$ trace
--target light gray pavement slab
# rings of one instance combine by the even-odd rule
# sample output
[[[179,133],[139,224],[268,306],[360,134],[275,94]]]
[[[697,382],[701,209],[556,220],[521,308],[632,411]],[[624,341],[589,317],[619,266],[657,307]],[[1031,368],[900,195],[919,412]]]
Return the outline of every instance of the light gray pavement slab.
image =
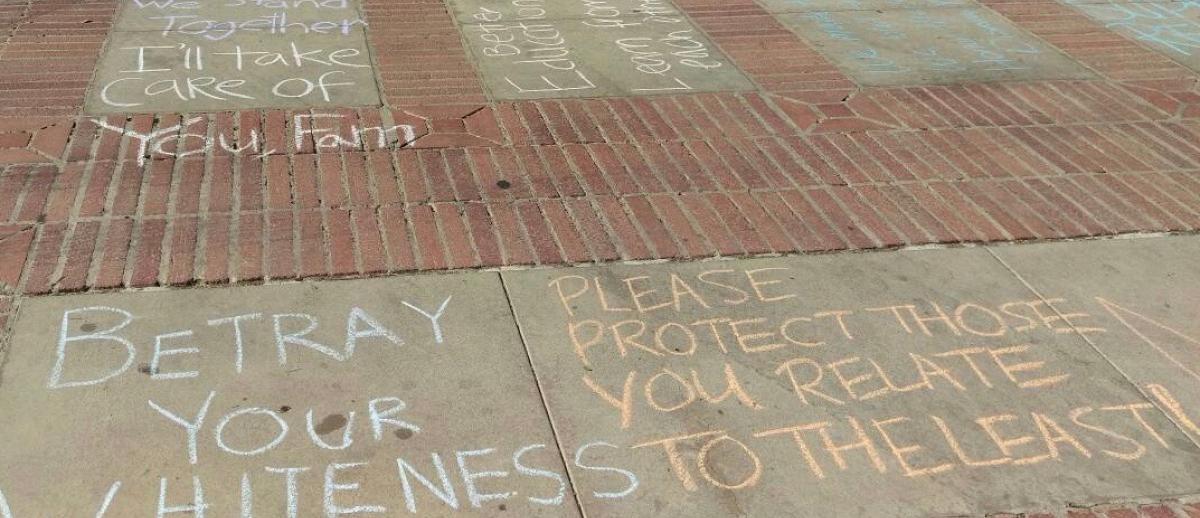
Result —
[[[86,113],[191,112],[250,108],[310,108],[360,106],[377,106],[381,104],[362,20],[356,0],[133,0],[124,2],[116,24],[98,64],[85,101]]]
[[[254,516],[286,516],[291,504],[305,517],[335,515],[338,510],[387,511],[379,515],[466,516],[578,516],[577,510],[530,368],[496,274],[471,273],[368,280],[289,284],[279,286],[37,298],[22,304],[0,379],[0,486],[15,516],[93,516],[113,490],[106,517],[154,516],[162,508],[172,517],[202,503],[207,516],[238,516],[247,501]],[[238,322],[216,320],[242,315]],[[235,336],[242,332],[241,354]]]
[[[622,467],[639,478],[632,490],[620,473],[569,467],[588,516],[782,516],[803,508],[824,516],[943,516],[1038,508],[1049,502],[1090,502],[1194,492],[1200,488],[1200,450],[1126,378],[983,248],[721,262],[504,272],[505,283],[560,440],[567,444],[607,444],[586,450],[584,463]],[[1066,295],[1055,307],[1081,313],[1086,302]]]
[[[872,86],[889,86],[1011,80],[1073,79],[1088,78],[1094,76],[1080,64],[988,9],[976,7],[947,7],[943,8],[821,12],[783,12],[776,16],[859,83]],[[768,4],[781,9],[781,4]]]
[[[173,31],[214,41],[239,32],[254,32],[295,36],[310,33],[330,32],[343,26],[365,27],[357,0],[128,0],[123,2],[113,30],[120,32],[139,31]]]
[[[769,10],[783,12],[826,12],[880,10],[889,9],[952,7],[979,6],[975,0],[761,0]]]
[[[1105,331],[1088,334],[1089,339],[1100,352],[1132,379],[1169,415],[1200,443],[1200,238],[1158,239],[1116,240],[995,248],[995,254],[1036,289],[1049,296],[1063,297],[1080,302],[1082,311],[1104,317],[1098,326]]]
[[[1191,1],[1169,2],[1087,2],[1072,2],[1076,7],[1107,27],[1154,48],[1194,70],[1200,71],[1200,4]]]
[[[87,113],[116,113],[149,111],[190,112],[265,107],[315,108],[378,105],[380,101],[363,30],[355,27],[350,34],[310,35],[295,38],[259,33],[240,33],[217,42],[183,43],[155,32],[119,32],[112,34],[98,67],[85,103]]]
[[[677,94],[692,92],[752,90],[754,86],[669,0],[597,0],[588,2],[515,0],[502,2],[471,0],[453,0],[455,15],[487,89],[495,99],[520,99]]]
[[[90,516],[107,504],[107,517],[194,511],[198,503],[210,517],[238,515],[247,501],[254,515],[286,515],[290,499],[301,518],[355,509],[361,514],[458,516],[577,516],[608,517],[651,516],[781,516],[803,511],[822,516],[947,516],[1200,494],[1200,436],[1189,437],[1200,417],[1200,380],[1193,371],[1200,351],[1197,236],[1134,240],[468,273],[246,287],[40,297],[22,301],[0,369],[0,490],[16,516]]]

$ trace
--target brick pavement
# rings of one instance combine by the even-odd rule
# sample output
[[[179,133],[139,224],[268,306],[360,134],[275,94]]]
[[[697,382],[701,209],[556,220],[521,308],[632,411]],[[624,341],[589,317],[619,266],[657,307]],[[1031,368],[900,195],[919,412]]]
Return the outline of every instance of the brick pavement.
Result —
[[[675,0],[675,4],[756,86],[750,91],[638,97],[491,101],[444,0],[362,0],[382,106],[300,111],[253,109],[227,112],[88,115],[82,109],[91,78],[120,6],[115,1],[0,0],[0,295],[30,295],[109,288],[233,283],[423,270],[870,249],[938,243],[1057,239],[1139,232],[1190,232],[1200,227],[1200,75],[1162,50],[1098,21],[1076,6],[1052,0],[981,0],[977,3],[1086,67],[1094,78],[884,87],[861,86],[755,0]],[[355,138],[355,128],[410,124],[414,133],[397,145]],[[1141,516],[1200,516],[1200,508],[1174,505],[1141,507]],[[1127,505],[1119,510],[1072,510],[1065,516],[1136,516]],[[325,135],[338,135],[353,145],[322,145]],[[9,303],[0,298],[0,320]]]

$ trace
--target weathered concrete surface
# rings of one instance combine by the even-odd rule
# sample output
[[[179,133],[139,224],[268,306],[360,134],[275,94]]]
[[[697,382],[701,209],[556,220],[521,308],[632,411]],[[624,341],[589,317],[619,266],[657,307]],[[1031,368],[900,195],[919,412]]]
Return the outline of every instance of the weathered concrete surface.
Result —
[[[365,26],[357,0],[130,0],[123,2],[114,29],[121,32],[138,31],[160,32],[166,30],[177,32],[179,36],[191,36],[216,41],[238,32],[256,32],[296,36],[308,33],[328,33],[341,30],[343,26],[358,27]]]
[[[377,105],[381,104],[365,35],[365,24],[352,0],[326,0],[318,4],[291,0],[234,0],[218,3],[179,0],[125,2],[92,81],[84,107],[88,113],[117,113],[154,111],[181,112],[267,107],[333,107]]]
[[[578,516],[580,504],[589,516],[785,516],[800,510],[819,516],[922,516],[971,515],[1200,493],[1200,433],[1189,440],[1200,414],[1197,266],[1200,237],[1144,240],[442,275],[250,287],[34,298],[23,302],[0,372],[0,490],[17,516],[91,516],[108,501],[107,516],[143,516],[202,504],[208,516],[238,516],[246,501],[255,516],[287,515],[289,472],[298,517],[384,509],[386,514],[463,515]],[[197,423],[191,453],[188,423]]]
[[[161,480],[166,486],[164,509],[203,503],[208,516],[239,516],[242,475],[248,476],[254,516],[287,516],[286,468],[294,468],[296,505],[303,517],[363,506],[382,506],[388,516],[407,515],[410,501],[420,515],[498,515],[506,508],[515,516],[577,516],[577,512],[548,423],[496,274],[464,274],[242,288],[29,299],[21,309],[0,380],[0,486],[16,516],[93,516],[114,482],[120,482],[106,516],[156,516]],[[211,401],[195,436],[195,462],[190,460],[186,428],[153,408],[155,404],[192,424],[211,393]],[[409,500],[398,466],[398,458],[412,466],[458,508],[457,512],[408,472]],[[212,323],[212,319],[255,314],[242,320],[243,354],[239,364],[233,323]],[[284,340],[282,360],[276,336],[298,333],[310,325],[307,316],[317,325],[311,333]],[[382,419],[376,437],[370,410],[372,399]],[[272,442],[281,432],[276,417],[289,429],[277,445]],[[158,361],[152,359],[157,335],[162,345]],[[64,350],[61,370],[56,369],[56,350]],[[123,341],[127,339],[135,354],[131,359]]]
[[[574,483],[588,516],[784,516],[802,510],[824,516],[942,516],[1037,508],[1051,502],[1093,502],[1200,490],[1197,447],[1083,339],[1064,323],[984,249],[972,249],[644,266],[504,272],[504,278],[559,438],[567,444],[612,444],[590,450],[586,461],[624,468],[641,482],[632,490],[620,473],[572,469]],[[1066,295],[1055,306],[1076,313],[1088,302]],[[1074,322],[1098,318],[1093,311]]]
[[[489,93],[497,99],[655,95],[713,91],[733,91],[753,89],[753,85],[669,0],[602,0],[587,4],[567,0],[490,2],[475,0],[453,0],[456,17]]]
[[[1200,71],[1200,4],[1193,2],[1077,2],[1076,7],[1109,28],[1126,35],[1156,49],[1194,70]]]
[[[890,9],[921,8],[927,8],[961,6],[978,6],[973,0],[763,0],[763,4],[773,11],[786,12],[825,12],[879,10]]]
[[[1087,78],[1093,76],[1085,68],[1065,55],[1015,26],[1001,16],[987,9],[975,7],[948,7],[928,9],[905,9],[829,12],[796,12],[779,14],[779,18],[857,81],[866,85],[887,86],[1009,80],[1069,79]]]
[[[994,253],[1041,293],[1082,302],[1083,311],[1104,317],[1099,324],[1107,332],[1090,334],[1089,339],[1097,349],[1134,381],[1183,429],[1200,443],[1200,275],[1200,238],[1121,240],[996,248]]]

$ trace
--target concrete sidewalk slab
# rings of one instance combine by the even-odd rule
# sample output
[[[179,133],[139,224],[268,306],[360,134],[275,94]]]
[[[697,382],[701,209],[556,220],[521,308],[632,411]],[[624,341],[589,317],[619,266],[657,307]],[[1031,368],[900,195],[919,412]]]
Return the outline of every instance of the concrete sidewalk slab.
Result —
[[[863,85],[884,86],[1011,80],[1056,79],[1081,79],[1093,77],[1086,69],[1060,52],[1015,26],[1010,21],[990,10],[977,7],[960,7],[828,12],[786,12],[788,4],[770,4],[786,11],[778,17],[834,63]]]
[[[184,0],[132,0],[122,4],[114,29],[119,32],[142,31],[173,31],[214,41],[222,40],[225,35],[242,31],[295,36],[308,33],[335,30],[346,24],[357,27],[364,27],[359,0],[224,0],[220,2]]]
[[[680,11],[666,1],[611,0],[583,3],[561,2],[514,2],[501,4],[471,0],[454,0],[455,15],[488,90],[494,99],[513,99],[680,94],[692,92],[741,91],[753,89],[753,85],[713,43]]]
[[[24,303],[6,354],[0,393],[0,467],[0,486],[16,516],[91,516],[110,494],[107,516],[162,516],[163,509],[213,516],[235,516],[248,505],[254,516],[286,516],[290,507],[309,517],[355,511],[448,516],[471,515],[578,516],[561,461],[497,276],[480,273],[344,282],[305,283],[263,287],[41,298]]]
[[[1041,293],[1080,302],[1079,308],[1090,314],[1103,315],[1106,332],[1089,334],[1089,341],[1124,373],[1133,380],[1196,441],[1200,442],[1200,278],[1200,239],[1187,238],[1152,240],[1119,240],[995,248],[995,254]]]
[[[656,265],[507,272],[503,274],[560,440],[570,444],[604,442],[619,446],[600,458],[640,476],[635,498],[609,498],[623,487],[619,477],[572,472],[583,505],[589,516],[780,516],[797,509],[818,509],[827,516],[922,516],[981,515],[991,511],[1034,509],[1048,502],[1089,502],[1193,492],[1200,488],[1200,450],[1079,335],[1054,317],[1045,305],[984,249],[971,249]],[[1066,295],[1059,305],[1077,311],[1082,302]]]
[[[366,280],[33,298],[22,301],[0,371],[0,494],[20,516],[128,516],[183,513],[282,515],[390,514],[560,516],[780,516],[800,510],[822,516],[971,516],[1199,495],[1199,450],[1193,428],[1200,418],[1195,375],[1197,329],[1189,317],[1200,311],[1195,262],[1200,236],[1153,239],[431,275]]]
[[[979,5],[973,0],[764,0],[763,4],[771,10],[781,12],[827,12],[907,9],[912,8],[961,7],[971,7]]]
[[[292,107],[297,108],[378,105],[380,101],[363,29],[354,27],[349,34],[312,34],[293,38],[259,33],[238,33],[217,42],[181,42],[173,36],[165,37],[156,32],[116,32],[92,83],[86,106],[88,113],[114,113],[173,109],[180,112],[261,107]]]
[[[356,0],[235,0],[219,3],[178,0],[151,0],[125,3],[93,77],[84,106],[88,114],[164,111],[185,112],[271,107],[294,108],[377,106],[381,104],[371,54],[366,41],[365,23]]]

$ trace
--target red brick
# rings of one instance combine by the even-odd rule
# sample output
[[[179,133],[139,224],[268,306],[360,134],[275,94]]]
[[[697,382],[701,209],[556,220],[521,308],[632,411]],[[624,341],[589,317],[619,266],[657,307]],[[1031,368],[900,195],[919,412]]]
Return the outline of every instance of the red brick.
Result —
[[[832,184],[844,184],[863,183],[871,180],[839,149],[828,136],[819,135],[808,138],[808,142],[819,157],[834,170],[841,181],[828,182]]]
[[[555,138],[554,140],[561,144],[566,143],[578,143],[583,141],[582,137],[575,130],[562,107],[556,101],[543,101],[535,103]]]
[[[349,210],[335,209],[325,212],[326,225],[329,242],[330,266],[330,273],[334,275],[345,275],[358,272],[356,253],[359,249],[351,222],[351,214]]]
[[[204,254],[203,265],[198,278],[206,283],[220,283],[227,282],[230,277],[230,262],[236,252],[231,248],[230,229],[231,218],[223,214],[215,214],[207,217],[203,222],[202,236]]]
[[[813,232],[813,236],[817,241],[816,250],[837,250],[851,248],[849,242],[837,228],[836,223],[820,211],[809,196],[803,191],[784,191],[780,194],[794,215],[809,229]]]
[[[936,187],[943,196],[954,196],[955,191],[961,193],[969,203],[979,207],[986,216],[997,222],[1009,239],[1023,240],[1049,236],[1053,231],[1042,221],[1035,216],[1029,208],[1025,207],[1010,194],[1003,191],[1002,187],[993,182],[965,182],[957,185],[945,184]],[[1027,225],[1034,225],[1035,230]]]
[[[880,194],[889,201],[915,224],[917,230],[913,230],[915,238],[919,241],[928,240],[934,242],[950,242],[956,239],[954,235],[945,224],[936,218],[931,207],[924,206],[914,197],[898,185],[884,185],[879,187]]]
[[[261,279],[263,275],[263,222],[262,215],[256,214],[240,216],[237,220],[237,235],[236,262],[232,261],[233,257],[226,258],[230,265],[229,279],[244,281]],[[220,280],[219,269],[211,276],[216,280]],[[214,235],[218,234],[220,230],[214,230]],[[212,225],[213,220],[209,219]]]
[[[464,268],[480,265],[470,236],[467,230],[459,205],[452,203],[439,203],[433,205],[437,223],[446,246],[448,265],[452,268]]]
[[[1165,212],[1142,193],[1133,188],[1122,177],[1106,174],[1093,177],[1119,197],[1123,201],[1140,213],[1162,224],[1166,230],[1179,230],[1187,227],[1182,222]]]
[[[630,190],[622,192],[650,194],[649,193],[669,192],[669,188],[656,173],[646,157],[642,155],[638,147],[628,144],[620,143],[610,145],[623,162],[623,166],[637,186]]]
[[[627,99],[619,98],[608,98],[603,100],[615,117],[628,133],[632,136],[633,140],[654,140],[654,136],[650,129],[640,117],[635,112]]]
[[[820,183],[795,156],[776,138],[762,138],[746,144],[753,144],[769,163],[767,167],[776,172],[776,184],[787,187],[815,185]],[[716,186],[707,186],[701,190],[712,190]]]
[[[670,192],[676,193],[696,191],[695,186],[689,179],[686,171],[677,166],[671,158],[663,143],[652,143],[641,146],[642,155],[649,159],[650,165],[664,180]]]
[[[85,164],[67,164],[55,177],[53,186],[49,194],[44,212],[46,221],[65,221],[70,217],[74,209],[80,186],[85,170]]]
[[[595,197],[595,202],[600,209],[600,213],[608,225],[620,246],[622,258],[626,259],[645,258],[652,257],[652,253],[646,241],[639,230],[635,227],[631,219],[618,198],[609,196]]]
[[[299,262],[299,273],[301,277],[329,274],[329,259],[326,252],[326,243],[324,228],[324,219],[322,211],[313,210],[309,211],[302,211],[297,215]]]
[[[885,247],[898,246],[906,243],[906,238],[896,232],[891,223],[882,217],[869,205],[865,204],[856,191],[850,187],[838,186],[831,186],[827,191],[835,196],[846,209],[848,214],[853,215],[873,237],[880,244]]]
[[[98,259],[100,260],[93,287],[102,288],[110,288],[124,285],[124,273],[127,269],[127,261],[134,224],[133,220],[123,219],[117,219],[109,222],[101,240],[103,249]]]
[[[46,204],[55,180],[55,170],[39,167],[32,169],[28,176],[21,203],[16,215],[16,221],[33,221],[44,218]]]
[[[586,244],[582,239],[582,235],[560,200],[542,200],[539,204],[542,212],[564,254],[567,261],[574,263],[585,262],[594,260],[590,253]]]
[[[563,258],[549,226],[537,203],[530,201],[516,203],[517,214],[535,253],[539,264],[557,264],[563,262]]]
[[[680,208],[676,200],[677,195],[661,194],[648,197],[650,204],[670,233],[680,245],[682,249],[682,253],[689,257],[704,257],[712,254],[712,248],[700,231],[698,231]]]
[[[516,110],[529,132],[529,136],[533,144],[538,145],[548,145],[554,143],[554,137],[542,116],[533,102],[517,102],[515,105]]]
[[[558,194],[551,175],[547,171],[539,156],[535,147],[520,147],[512,150],[524,173],[534,197],[544,198],[549,197],[557,197]]]
[[[789,235],[767,210],[762,205],[757,198],[746,192],[731,192],[727,194],[730,199],[737,207],[742,215],[744,215],[763,238],[768,246],[776,252],[782,253],[795,250],[797,246],[789,237]]]
[[[423,149],[417,151],[417,156],[420,167],[421,176],[424,178],[430,194],[429,201],[452,201],[456,199],[452,179],[442,150]]]
[[[618,259],[620,255],[611,237],[599,218],[598,211],[586,199],[576,198],[564,201],[572,218],[580,232],[581,237],[595,259],[599,261],[610,261]]]
[[[160,264],[162,256],[162,250],[166,233],[167,221],[159,219],[143,220],[135,227],[135,234],[136,243],[132,249],[136,255],[134,257],[129,282],[130,287],[144,287],[156,285],[160,278]]]
[[[505,264],[514,265],[532,264],[536,262],[536,257],[525,235],[513,204],[506,202],[488,204],[488,211],[495,223],[495,227],[500,240]]]
[[[438,230],[432,205],[419,204],[407,206],[407,216],[412,225],[413,241],[416,250],[417,266],[421,269],[442,269],[447,267],[447,263],[441,237]]]
[[[0,226],[0,289],[11,288],[15,289],[18,283],[35,236],[35,231],[33,227],[10,225]]]
[[[1149,518],[1177,518],[1180,516],[1177,514],[1166,505],[1158,504],[1154,504],[1152,505],[1144,505],[1139,507],[1139,510],[1144,517]]]
[[[1188,518],[1200,518],[1200,503],[1190,503],[1183,506],[1184,511],[1187,513]]]
[[[266,249],[263,254],[266,261],[266,277],[274,279],[293,277],[297,272],[295,257],[295,226],[291,212],[270,212],[268,216],[266,232]]]
[[[401,206],[389,206],[381,208],[379,217],[383,233],[385,248],[389,261],[389,270],[396,271],[412,270],[417,268],[417,260],[413,249],[411,233],[409,227],[409,219]]]
[[[705,142],[684,142],[683,144],[704,168],[707,174],[712,177],[718,189],[743,189],[747,186],[720,157],[715,149]]]
[[[184,159],[180,165],[179,177],[177,181],[177,185],[172,196],[173,207],[172,214],[196,214],[199,210],[199,206],[202,186],[205,180],[205,164],[203,160],[193,159]]]
[[[709,142],[709,144],[742,183],[751,189],[766,189],[772,187],[770,180],[763,176],[761,169],[756,167],[752,161],[753,156],[746,157],[734,143],[734,139],[721,139]]]
[[[890,231],[894,229],[896,238],[906,244],[915,244],[929,241],[925,233],[895,205],[877,188],[871,185],[864,185],[854,188],[853,193],[846,193],[845,197],[851,197],[855,199],[855,203],[866,208],[875,210],[879,216],[880,223],[888,225]]]
[[[558,196],[565,197],[580,196],[584,194],[584,190],[574,173],[566,157],[558,147],[548,146],[535,148],[542,164],[545,164],[545,170],[555,186]]]
[[[197,238],[197,219],[193,217],[175,218],[171,223],[170,228],[171,235],[166,276],[167,283],[176,285],[192,283],[195,279],[195,266],[196,250],[198,245]]]
[[[571,166],[578,174],[582,184],[588,194],[608,194],[612,192],[606,181],[605,177],[589,153],[586,147],[576,144],[570,144],[563,147],[563,151]]]
[[[928,191],[914,188],[908,192],[926,203],[922,206],[938,208],[934,215],[952,231],[964,240],[983,241],[991,241],[1013,238],[1004,229],[992,223],[979,208],[958,189],[947,183],[930,183]],[[1015,227],[1020,228],[1013,222]]]
[[[884,245],[876,237],[871,235],[858,223],[853,220],[838,204],[834,197],[824,189],[812,189],[802,192],[815,209],[837,228],[838,232],[846,236],[852,248],[876,248]]]
[[[784,252],[797,250],[808,251],[833,249],[833,247],[823,242],[821,236],[815,232],[791,210],[786,200],[777,192],[751,193],[754,200],[770,217],[790,240],[791,245]]]
[[[711,193],[707,195],[707,202],[716,212],[720,220],[728,227],[732,234],[741,245],[741,249],[750,254],[757,254],[771,252],[772,248],[749,219],[740,211],[735,203],[724,193]]]

